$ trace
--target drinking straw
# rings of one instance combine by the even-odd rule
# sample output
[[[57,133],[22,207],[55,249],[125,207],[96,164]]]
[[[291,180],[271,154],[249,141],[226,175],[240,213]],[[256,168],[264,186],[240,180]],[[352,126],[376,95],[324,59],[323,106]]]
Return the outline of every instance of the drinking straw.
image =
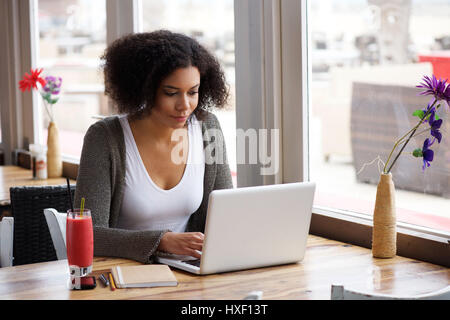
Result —
[[[72,212],[74,212],[73,202],[72,200],[70,187],[70,183],[69,178],[65,178],[67,179],[67,190],[70,201],[70,204]]]
[[[85,198],[83,197],[82,196],[81,202],[80,213],[80,217],[83,217],[83,213],[84,207]]]

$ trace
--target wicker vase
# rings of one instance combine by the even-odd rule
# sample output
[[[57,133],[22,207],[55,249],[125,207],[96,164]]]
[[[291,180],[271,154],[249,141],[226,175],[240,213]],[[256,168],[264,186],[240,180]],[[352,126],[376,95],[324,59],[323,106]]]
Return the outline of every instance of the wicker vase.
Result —
[[[373,218],[372,249],[373,257],[380,258],[391,258],[395,256],[397,248],[396,243],[397,236],[396,229],[396,218],[395,195],[395,187],[392,178],[392,173],[387,174],[381,174],[379,183],[377,187],[376,200]]]
[[[62,177],[62,163],[58,128],[54,122],[50,122],[48,127],[47,148],[47,162],[48,178]]]

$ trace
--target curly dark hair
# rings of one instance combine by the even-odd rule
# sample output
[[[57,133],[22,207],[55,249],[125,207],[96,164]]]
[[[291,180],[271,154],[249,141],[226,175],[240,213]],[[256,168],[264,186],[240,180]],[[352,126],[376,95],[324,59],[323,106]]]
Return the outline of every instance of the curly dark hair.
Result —
[[[198,105],[194,112],[199,119],[203,119],[206,110],[225,107],[228,97],[228,87],[226,83],[224,73],[217,59],[206,49],[195,40],[185,35],[164,30],[159,30],[153,32],[139,33],[126,35],[116,40],[106,49],[104,54],[101,58],[104,62],[103,67],[105,86],[105,93],[116,103],[119,113],[124,113],[137,118],[149,113],[153,105],[157,90],[162,80],[178,68],[193,66],[198,68],[200,75],[200,81]]]

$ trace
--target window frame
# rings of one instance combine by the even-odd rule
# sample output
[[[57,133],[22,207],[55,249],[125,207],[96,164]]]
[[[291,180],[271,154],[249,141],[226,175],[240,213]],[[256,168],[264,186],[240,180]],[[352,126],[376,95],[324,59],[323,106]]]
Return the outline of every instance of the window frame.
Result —
[[[31,67],[35,65],[37,48],[32,38],[37,36],[37,31],[34,27],[37,15],[36,8],[37,0],[8,0],[1,3],[2,18],[0,22],[1,29],[7,31],[2,34],[2,45],[0,49],[0,58],[3,71],[0,75],[1,115],[2,140],[0,146],[4,151],[6,164],[13,163],[12,154],[14,150],[28,148],[28,144],[40,137],[35,119],[39,117],[38,95],[35,91],[20,92],[17,84],[25,72],[29,72]]]
[[[309,127],[308,107],[310,103],[308,88],[308,78],[311,74],[311,68],[308,63],[308,27],[307,22],[308,0],[265,0],[261,3],[250,0],[245,3],[235,0],[236,36],[236,86],[241,89],[236,96],[237,128],[245,128],[265,129],[271,128],[271,122],[263,122],[274,114],[282,114],[281,123],[277,123],[282,133],[279,151],[282,165],[281,174],[276,183],[285,183],[309,180]],[[310,233],[336,240],[371,248],[373,220],[371,216],[335,209],[326,209],[313,206]],[[450,263],[449,249],[450,237],[447,233],[405,223],[397,222],[397,254],[449,267]],[[246,166],[238,166],[238,187],[244,186],[270,184],[270,179],[262,180],[257,169]],[[282,81],[282,89],[277,99],[276,81]],[[258,44],[249,45],[249,39],[253,39]],[[245,62],[251,64],[250,70],[245,69]],[[252,109],[251,113],[245,111],[250,105]],[[262,54],[254,51],[260,49]],[[250,97],[247,92],[253,92]]]
[[[312,73],[308,70],[307,41],[307,0],[234,0],[235,20],[236,82],[236,128],[280,129],[280,169],[276,175],[261,177],[259,173],[260,165],[238,165],[238,187],[304,181],[309,180],[308,151],[308,102],[308,76]],[[0,57],[8,71],[1,75],[0,92],[3,96],[1,114],[3,140],[10,139],[1,145],[5,150],[6,165],[12,162],[8,157],[14,149],[27,147],[37,136],[38,106],[36,92],[21,93],[15,85],[24,73],[35,65],[36,43],[32,36],[36,19],[37,0],[8,0],[1,3],[2,12],[12,18],[0,21],[3,30],[9,30],[4,37],[6,44],[0,51]],[[370,248],[372,219],[347,212],[343,213],[338,210],[327,210],[313,207],[310,233]],[[398,223],[398,255],[430,262],[450,267],[450,258],[448,252],[450,237],[414,226]],[[107,0],[107,44],[122,34],[141,30],[138,20],[141,0]],[[79,159],[64,156],[63,175],[76,179]]]
[[[4,152],[4,161],[6,165],[12,164],[15,160],[12,155],[15,149],[28,149],[30,143],[41,140],[43,128],[42,123],[42,104],[36,91],[20,92],[17,84],[22,77],[24,73],[35,67],[38,55],[38,43],[39,39],[38,32],[38,0],[7,0],[1,2],[1,19],[0,23],[1,29],[8,31],[1,34],[0,39],[5,45],[0,48],[0,64],[5,71],[0,76],[0,93],[3,98],[0,102],[1,109],[0,113],[2,136],[0,147]],[[107,45],[122,35],[142,30],[141,0],[106,0],[107,32]],[[68,166],[73,177],[73,165],[79,163],[80,158],[62,153],[63,167]],[[110,106],[112,102],[108,98]]]

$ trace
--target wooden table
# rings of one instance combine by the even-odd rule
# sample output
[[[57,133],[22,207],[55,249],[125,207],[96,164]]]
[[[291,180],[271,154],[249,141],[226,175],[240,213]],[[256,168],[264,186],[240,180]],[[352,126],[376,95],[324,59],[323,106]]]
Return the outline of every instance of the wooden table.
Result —
[[[66,184],[66,178],[51,178],[43,180],[33,179],[32,175],[32,171],[21,167],[15,166],[0,166],[0,205],[4,206],[10,204],[10,193],[9,191],[10,187],[21,186],[34,186],[57,185]],[[71,180],[71,183],[75,183],[75,180]]]
[[[341,284],[358,290],[399,295],[413,295],[426,293],[443,288],[450,283],[450,269],[416,260],[400,257],[389,259],[376,259],[372,257],[371,250],[315,236],[309,236],[305,258],[301,263],[204,276],[199,276],[172,269],[179,283],[176,287],[118,289],[114,291],[104,287],[98,282],[97,289],[81,291],[71,291],[67,289],[68,269],[66,260],[19,266],[0,269],[0,299],[96,299],[100,300],[123,299],[146,299],[241,300],[252,290],[263,290],[263,299],[330,299],[331,284]],[[93,274],[97,276],[101,273],[106,273],[114,265],[136,265],[140,263],[123,259],[95,257]]]

